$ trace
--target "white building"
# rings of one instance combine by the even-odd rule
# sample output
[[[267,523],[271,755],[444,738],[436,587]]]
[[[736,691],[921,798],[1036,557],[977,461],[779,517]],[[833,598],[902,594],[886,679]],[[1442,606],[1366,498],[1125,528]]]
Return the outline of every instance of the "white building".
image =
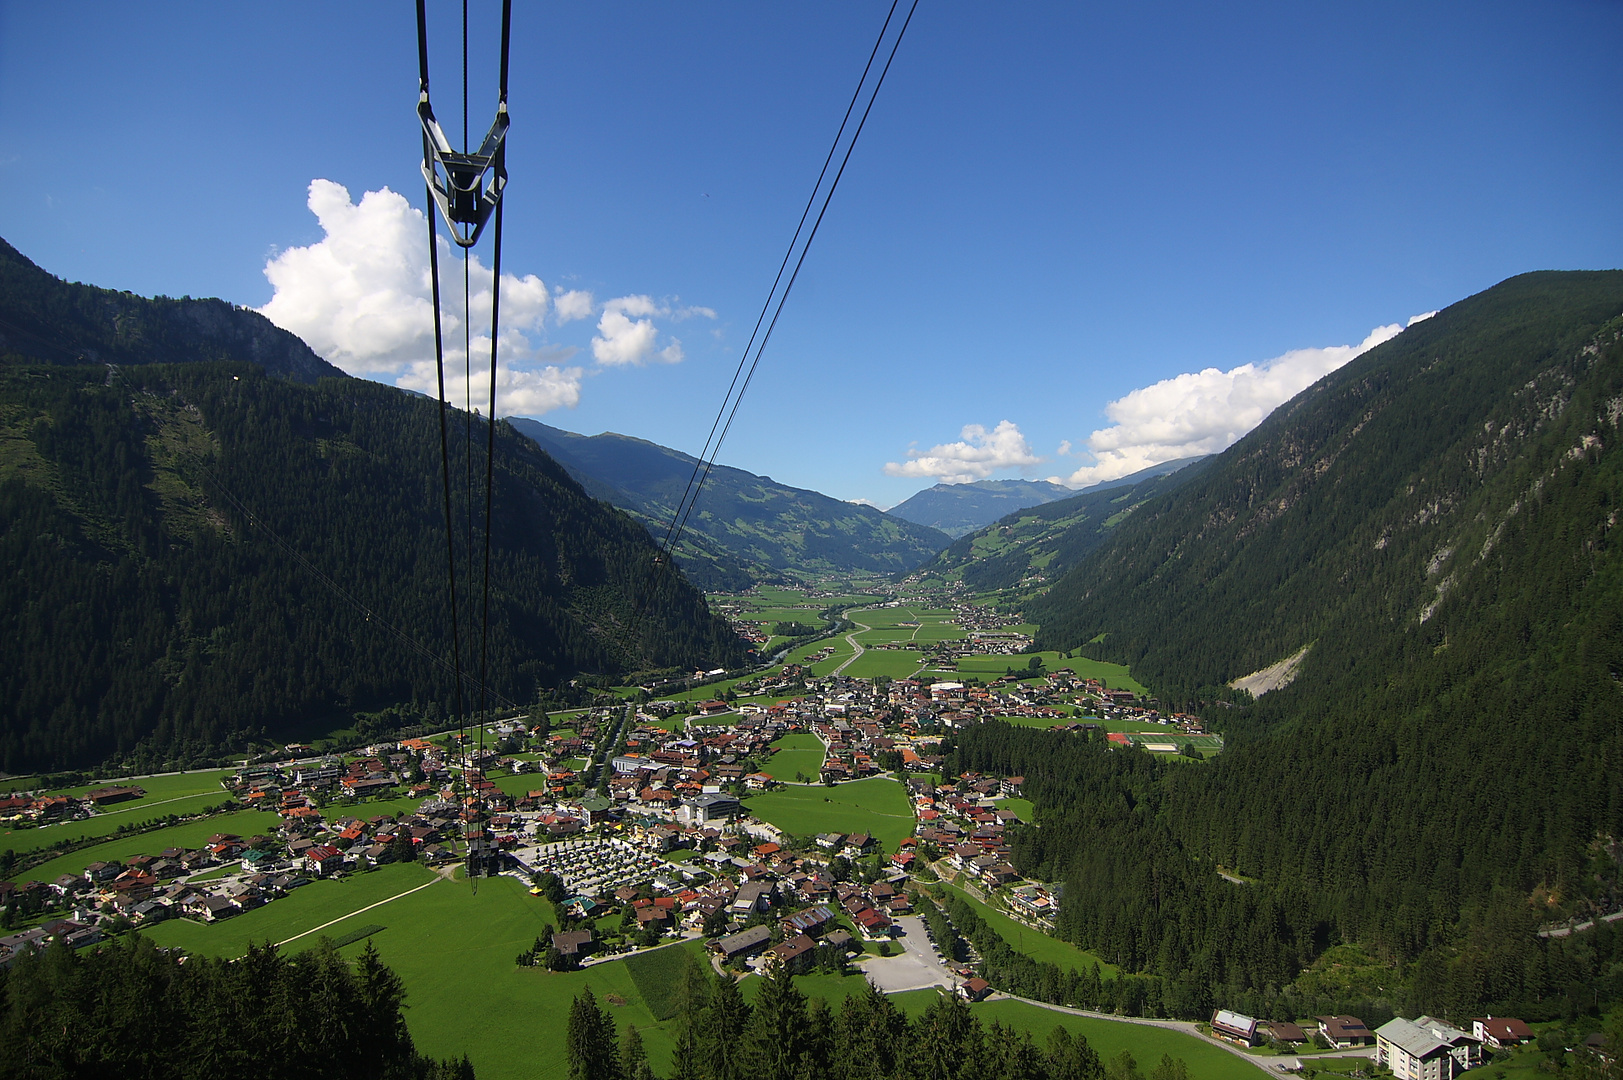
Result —
[[[1440,1020],[1422,1015],[1415,1021],[1396,1018],[1376,1030],[1376,1063],[1390,1068],[1397,1080],[1449,1080],[1480,1062],[1480,1044],[1471,1035]]]

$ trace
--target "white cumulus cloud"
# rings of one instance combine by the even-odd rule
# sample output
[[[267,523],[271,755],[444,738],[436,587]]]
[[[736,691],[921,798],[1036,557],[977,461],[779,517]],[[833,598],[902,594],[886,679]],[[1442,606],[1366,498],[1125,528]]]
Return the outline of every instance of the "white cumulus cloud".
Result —
[[[269,260],[264,271],[275,292],[261,312],[275,324],[298,335],[320,355],[348,373],[430,393],[438,393],[433,357],[432,285],[425,219],[404,197],[386,188],[364,193],[358,205],[342,185],[318,178],[309,185],[308,206],[322,227],[324,238],[310,246],[286,249]],[[559,366],[570,350],[544,352],[535,348],[530,336],[540,330],[549,308],[550,293],[538,276],[502,274],[497,414],[538,413],[578,403],[582,368]],[[485,410],[488,397],[492,272],[474,256],[469,261],[471,323],[462,305],[461,258],[443,237],[440,242],[442,325],[447,358],[459,352],[466,332],[473,356],[473,405]],[[462,365],[448,365],[448,395],[464,401]]]
[[[1406,326],[1395,323],[1375,328],[1360,344],[1294,350],[1260,363],[1248,363],[1226,371],[1215,368],[1182,374],[1133,391],[1105,406],[1112,426],[1093,431],[1080,451],[1092,460],[1066,477],[1052,477],[1052,481],[1076,488],[1116,479],[1166,461],[1220,452],[1261,423],[1276,407],[1364,352],[1398,335]],[[1436,313],[1430,312],[1409,319],[1409,327]]]
[[[577,290],[571,290],[557,294],[553,301],[556,320],[561,324],[582,319],[589,318],[595,306],[593,294],[589,291]]]
[[[906,462],[889,462],[884,467],[884,472],[891,476],[933,478],[944,484],[969,483],[1006,468],[1035,465],[1044,460],[1035,454],[1015,423],[1003,419],[990,431],[980,424],[966,425],[961,432],[961,441],[937,445],[926,451],[908,450]]]
[[[674,316],[680,320],[694,313],[715,314],[707,309],[680,309],[675,312],[667,305],[657,303],[648,295],[629,295],[605,301],[591,345],[594,358],[598,363],[607,366],[643,365],[651,359],[673,364],[683,361],[684,354],[679,340],[672,338],[664,348],[656,350],[658,334],[653,318]]]

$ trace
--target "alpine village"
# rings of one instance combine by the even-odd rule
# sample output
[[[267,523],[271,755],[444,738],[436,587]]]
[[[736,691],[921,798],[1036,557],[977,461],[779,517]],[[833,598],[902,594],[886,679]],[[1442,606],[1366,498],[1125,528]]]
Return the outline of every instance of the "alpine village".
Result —
[[[951,480],[883,512],[625,434],[585,436],[443,391],[461,336],[421,299],[423,340],[445,341],[439,396],[352,373],[250,306],[67,281],[0,240],[0,1077],[674,1080],[1238,1080],[1266,1076],[1605,1080],[1623,1069],[1623,270],[1533,270],[1459,296],[1292,391],[1224,446],[1091,486]],[[422,164],[430,195],[413,213],[443,253],[501,244],[506,178],[508,36],[504,4],[498,120],[478,153],[452,150],[430,108],[428,56],[444,65],[448,115],[456,39],[419,4]],[[885,424],[943,403],[884,401]],[[902,3],[872,65],[896,57]],[[464,296],[442,254],[432,288]]]

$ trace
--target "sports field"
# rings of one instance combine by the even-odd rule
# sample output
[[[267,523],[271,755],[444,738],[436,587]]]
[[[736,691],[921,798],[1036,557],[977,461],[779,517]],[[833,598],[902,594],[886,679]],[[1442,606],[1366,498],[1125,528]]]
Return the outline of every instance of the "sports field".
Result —
[[[18,880],[35,880],[50,882],[65,874],[80,874],[89,863],[99,861],[120,861],[138,855],[155,855],[169,847],[198,848],[216,833],[235,833],[245,837],[274,830],[280,823],[278,814],[262,811],[238,811],[148,832],[115,838],[51,860],[29,871],[16,875]]]
[[[867,832],[879,841],[887,853],[894,852],[902,839],[913,833],[915,820],[905,786],[886,777],[874,777],[831,787],[817,786],[794,787],[757,796],[745,801],[752,814],[786,832],[797,835],[811,835],[828,832],[854,833]]]
[[[781,782],[791,783],[799,773],[815,783],[819,778],[825,755],[824,745],[816,735],[806,732],[785,735],[770,745],[778,750],[767,761],[762,770]]]

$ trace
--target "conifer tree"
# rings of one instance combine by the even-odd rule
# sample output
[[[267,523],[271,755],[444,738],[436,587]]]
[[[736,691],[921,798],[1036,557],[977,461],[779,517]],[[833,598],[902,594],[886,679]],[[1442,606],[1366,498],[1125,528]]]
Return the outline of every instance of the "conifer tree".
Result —
[[[566,1048],[571,1080],[622,1080],[613,1019],[600,1008],[588,985],[582,993],[573,999],[567,1025]]]

